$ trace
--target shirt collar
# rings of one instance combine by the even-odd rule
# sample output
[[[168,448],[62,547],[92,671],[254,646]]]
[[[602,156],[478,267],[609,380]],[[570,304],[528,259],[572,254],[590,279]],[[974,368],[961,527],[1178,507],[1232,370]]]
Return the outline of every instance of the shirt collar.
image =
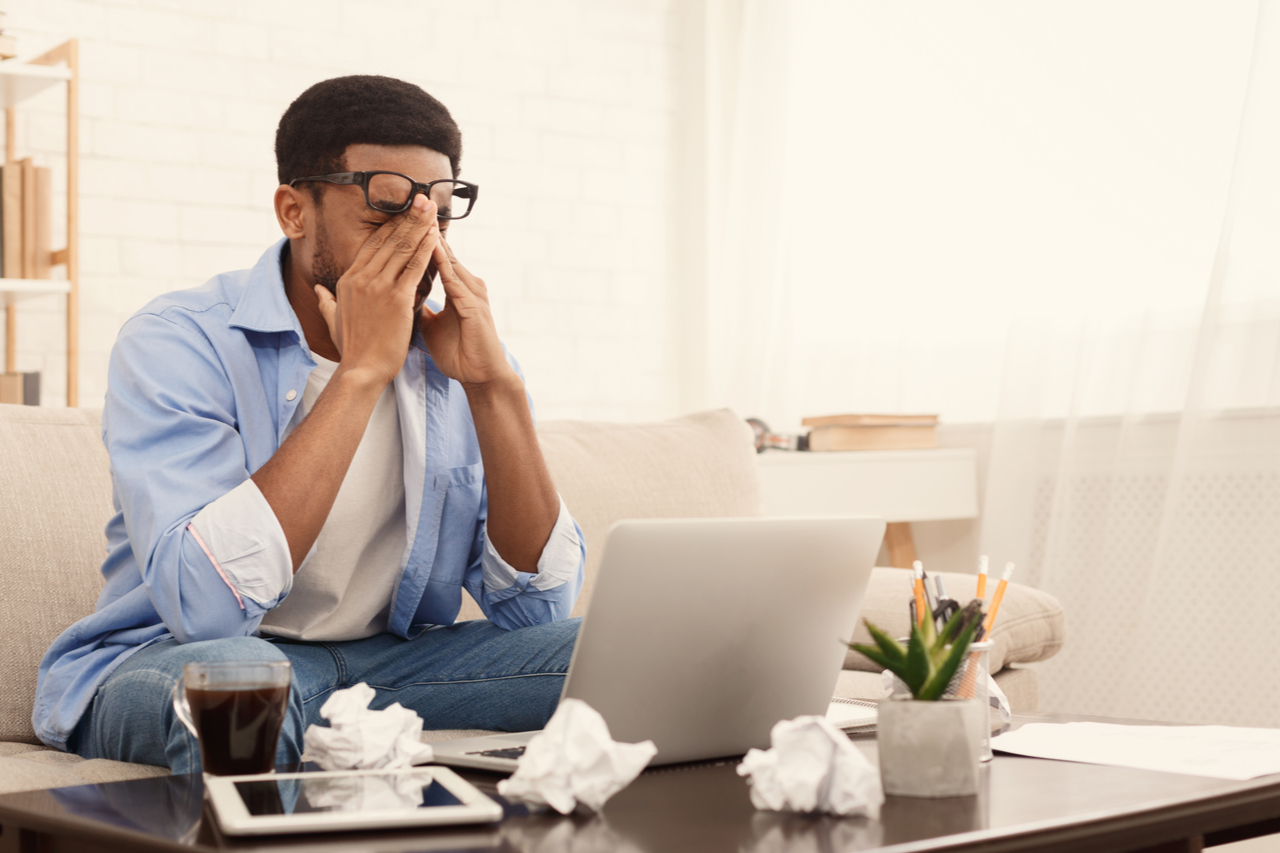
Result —
[[[281,238],[278,242],[265,251],[248,275],[247,283],[230,319],[230,326],[258,332],[294,332],[301,341],[303,336],[300,324],[286,296],[282,273],[283,257],[288,248],[287,238]]]

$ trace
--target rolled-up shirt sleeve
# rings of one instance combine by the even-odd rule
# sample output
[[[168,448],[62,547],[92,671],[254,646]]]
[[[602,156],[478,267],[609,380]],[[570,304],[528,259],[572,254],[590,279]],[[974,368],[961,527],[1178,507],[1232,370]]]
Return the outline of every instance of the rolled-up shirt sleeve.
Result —
[[[206,506],[192,519],[189,528],[219,576],[234,594],[242,608],[256,616],[265,613],[281,601],[290,590],[293,576],[291,556],[286,536],[276,516],[254,481],[248,479]]]
[[[482,595],[479,601],[488,618],[500,627],[511,629],[568,618],[582,587],[586,556],[585,541],[581,530],[561,497],[557,520],[539,558],[536,573],[518,571],[507,563],[493,546],[485,526],[481,557]]]

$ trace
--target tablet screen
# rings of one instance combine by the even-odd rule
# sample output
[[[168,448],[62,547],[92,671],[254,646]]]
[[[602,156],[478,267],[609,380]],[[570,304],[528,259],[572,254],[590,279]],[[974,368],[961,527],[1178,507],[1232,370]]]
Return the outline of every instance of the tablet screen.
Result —
[[[286,778],[235,782],[235,788],[250,815],[259,816],[330,812],[399,811],[446,806],[459,806],[461,802],[455,795],[428,775],[399,773],[357,776],[302,778]]]

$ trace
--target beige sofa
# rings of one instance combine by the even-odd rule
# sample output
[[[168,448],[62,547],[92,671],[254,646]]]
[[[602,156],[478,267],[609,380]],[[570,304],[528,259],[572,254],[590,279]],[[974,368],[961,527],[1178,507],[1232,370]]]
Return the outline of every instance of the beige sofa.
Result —
[[[38,662],[55,635],[92,609],[101,584],[99,566],[105,551],[104,527],[112,511],[110,478],[98,411],[0,405],[0,686],[0,793],[162,775],[164,768],[101,760],[87,760],[43,747],[36,738],[30,722]],[[741,516],[759,513],[759,486],[748,426],[730,411],[716,411],[656,423],[624,424],[561,421],[541,424],[539,437],[558,487],[584,530],[589,549],[586,586],[575,613],[586,611],[604,536],[613,520],[631,517]],[[1062,609],[1050,595],[1014,584],[1003,605],[1001,621],[994,634],[993,671],[1016,710],[1036,710],[1035,672],[1014,665],[1046,659],[1060,649],[1064,634]],[[892,632],[906,633],[909,572],[877,568],[862,613]],[[838,695],[855,698],[880,698],[879,676],[867,662],[851,654],[837,686]],[[947,589],[959,599],[973,594],[973,576],[947,576]],[[439,739],[453,733],[430,732],[423,739]],[[480,615],[471,602],[464,619]]]

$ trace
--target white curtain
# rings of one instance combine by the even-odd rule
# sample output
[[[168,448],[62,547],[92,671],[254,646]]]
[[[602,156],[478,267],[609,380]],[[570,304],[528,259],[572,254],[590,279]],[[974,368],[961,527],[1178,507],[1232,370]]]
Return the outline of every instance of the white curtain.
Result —
[[[689,119],[700,139],[698,176],[706,198],[705,320],[694,325],[686,352],[706,348],[688,371],[699,402],[763,416],[779,429],[795,429],[804,415],[848,411],[940,411],[948,422],[990,421],[1002,397],[1002,368],[1011,328],[1025,334],[1042,315],[1076,335],[1082,306],[1101,306],[1109,323],[1158,308],[1197,311],[1202,303],[1227,187],[1249,60],[1254,0],[1024,2],[1020,0],[909,3],[824,0],[702,0],[704,99]]]
[[[1280,600],[1280,153],[1280,29],[1271,0],[1169,4],[1148,0],[1059,4],[988,0],[923,4],[706,0],[706,226],[708,230],[705,399],[794,429],[803,415],[850,411],[938,411],[946,422],[988,423],[980,547],[999,565],[1014,560],[1022,580],[1057,594],[1068,613],[1068,644],[1040,670],[1043,709],[1167,720],[1280,726],[1280,657],[1271,652],[1272,602]]]
[[[1214,260],[1198,311],[1169,311],[1154,303],[1138,317],[1119,317],[1094,309],[1075,330],[1040,328],[1044,338],[1012,340],[992,449],[984,512],[984,550],[1022,557],[1026,580],[1058,595],[1069,615],[1069,641],[1061,654],[1041,667],[1043,705],[1058,710],[1137,718],[1280,727],[1280,656],[1274,652],[1275,602],[1280,596],[1280,241],[1280,23],[1273,0],[1263,0],[1257,11],[1248,82]],[[1065,402],[1066,417],[1046,419],[1043,414]],[[1046,338],[1059,345],[1046,352]]]
[[[791,220],[782,213],[792,189],[783,177],[791,173],[787,137],[791,53],[789,5],[783,0],[706,0],[705,10],[707,99],[704,115],[706,148],[703,153],[706,180],[707,302],[709,309],[705,330],[695,330],[706,335],[708,397],[746,413],[785,407],[793,342],[791,337],[789,271],[786,264]]]

